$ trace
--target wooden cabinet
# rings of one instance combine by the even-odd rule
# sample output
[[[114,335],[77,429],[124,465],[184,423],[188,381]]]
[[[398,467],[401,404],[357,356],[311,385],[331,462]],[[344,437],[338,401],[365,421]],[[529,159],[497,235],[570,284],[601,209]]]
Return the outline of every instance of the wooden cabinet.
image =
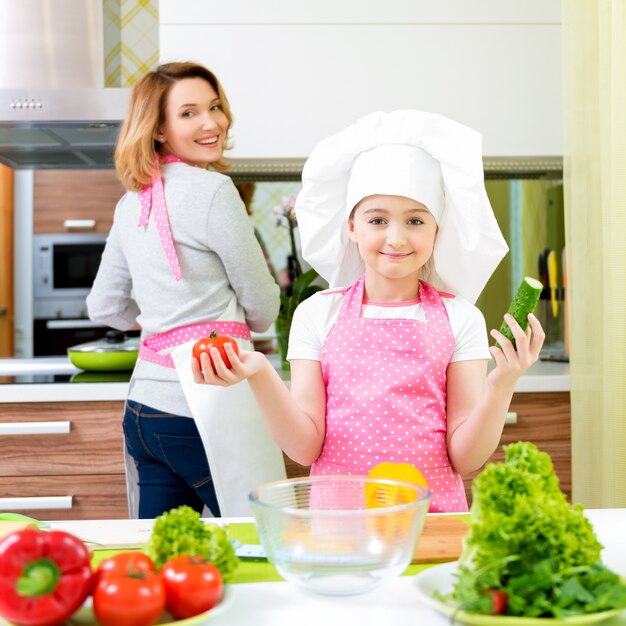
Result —
[[[536,444],[538,448],[550,455],[563,492],[571,499],[571,409],[569,392],[542,392],[540,393],[521,393],[515,394],[509,410],[517,414],[517,423],[505,425],[500,445],[494,454],[490,457],[489,462],[499,462],[504,460],[503,445],[519,441],[530,441]],[[479,472],[464,476],[464,480],[468,502],[471,502],[471,484],[473,479]]]
[[[548,453],[551,457],[563,491],[571,500],[571,433],[570,416],[571,412],[569,392],[543,392],[539,393],[519,393],[514,396],[509,411],[517,414],[517,423],[505,425],[500,446],[487,462],[498,462],[504,460],[503,445],[521,440],[532,441],[543,451]],[[287,474],[290,478],[309,475],[309,468],[301,466],[285,457]],[[471,504],[471,486],[473,479],[479,472],[478,471],[463,477],[468,500]]]
[[[89,402],[0,403],[0,510],[7,509],[43,519],[126,519],[128,514],[123,457],[123,436],[122,427],[123,401],[97,401]],[[571,449],[570,396],[567,392],[516,393],[509,410],[517,414],[517,423],[505,425],[500,447],[488,461],[496,462],[504,459],[502,445],[521,440],[531,441],[551,456],[563,491],[571,499]],[[62,509],[37,508],[37,498],[64,498],[71,507]],[[310,470],[285,457],[287,477],[308,476]],[[477,472],[464,477],[468,501],[471,502],[471,483]],[[19,509],[8,499],[29,498],[28,508]]]
[[[124,403],[120,401],[103,402],[68,402],[14,403],[0,404],[0,510],[7,509],[42,519],[126,519],[128,514],[123,458],[123,444],[122,421]],[[64,508],[49,508],[56,500]],[[15,498],[25,498],[27,501],[11,502]],[[38,508],[40,502],[47,502],[46,508]],[[19,509],[19,502],[25,502],[25,508]]]
[[[77,172],[73,170],[36,170],[34,174],[33,220],[33,234],[77,232],[90,232],[107,234],[111,228],[115,206],[125,191],[113,168],[104,170],[88,170]]]
[[[13,210],[14,182],[13,171],[9,168],[0,164],[0,357],[12,357],[14,353],[14,222]]]

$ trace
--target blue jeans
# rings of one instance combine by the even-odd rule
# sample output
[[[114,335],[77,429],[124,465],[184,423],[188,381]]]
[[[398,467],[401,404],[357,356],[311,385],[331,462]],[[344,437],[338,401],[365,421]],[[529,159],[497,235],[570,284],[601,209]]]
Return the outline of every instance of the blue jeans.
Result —
[[[201,513],[205,504],[216,517],[221,515],[206,455],[197,426],[192,418],[177,416],[128,400],[125,409],[123,427],[127,449],[137,468],[139,479],[139,518],[153,518],[173,508],[186,504]]]

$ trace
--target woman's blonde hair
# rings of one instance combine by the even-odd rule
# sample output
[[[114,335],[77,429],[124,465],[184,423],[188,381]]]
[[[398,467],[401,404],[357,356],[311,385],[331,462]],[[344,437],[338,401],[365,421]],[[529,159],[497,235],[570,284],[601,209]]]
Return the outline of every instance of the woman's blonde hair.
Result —
[[[230,149],[228,133],[233,123],[232,113],[224,91],[216,76],[206,68],[193,62],[175,62],[161,65],[141,78],[132,89],[128,116],[123,123],[118,138],[115,153],[116,172],[127,190],[137,191],[147,184],[151,183],[159,169],[159,159],[164,150],[155,137],[158,129],[165,121],[167,98],[172,87],[180,80],[191,78],[200,78],[206,80],[216,92],[221,102],[222,110],[229,122],[223,149]],[[209,165],[214,169],[221,172],[228,170],[228,164],[221,158]]]

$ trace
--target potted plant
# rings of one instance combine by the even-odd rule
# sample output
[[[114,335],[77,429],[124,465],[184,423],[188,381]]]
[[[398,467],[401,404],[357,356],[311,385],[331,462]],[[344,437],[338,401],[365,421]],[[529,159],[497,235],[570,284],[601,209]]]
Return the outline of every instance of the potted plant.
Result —
[[[286,228],[288,232],[291,251],[287,259],[287,268],[289,283],[281,288],[281,303],[278,317],[275,324],[282,369],[288,371],[290,366],[286,358],[291,323],[295,310],[300,303],[310,296],[324,288],[313,284],[318,275],[313,269],[303,272],[299,257],[295,232],[297,225],[295,207],[297,196],[297,192],[283,197],[280,204],[274,208],[273,212],[277,217],[277,226]]]
[[[281,303],[278,317],[275,324],[282,369],[289,370],[290,366],[286,358],[288,345],[289,334],[292,320],[295,310],[300,303],[315,293],[324,288],[311,283],[319,276],[312,268],[297,277],[292,284],[290,293],[285,290],[281,290]]]

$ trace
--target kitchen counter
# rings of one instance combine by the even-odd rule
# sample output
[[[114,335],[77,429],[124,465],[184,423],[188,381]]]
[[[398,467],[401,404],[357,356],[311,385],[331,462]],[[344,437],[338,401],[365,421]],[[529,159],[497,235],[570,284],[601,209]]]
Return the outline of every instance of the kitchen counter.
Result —
[[[214,625],[247,626],[252,623],[258,626],[291,624],[303,626],[358,624],[362,626],[413,626],[418,623],[433,626],[449,626],[450,618],[439,613],[422,602],[416,594],[414,575],[404,575],[369,593],[355,596],[331,597],[308,593],[287,582],[251,582],[231,585],[232,602],[226,612],[209,620]],[[623,531],[626,526],[626,509],[599,509],[585,511],[604,549],[602,556],[606,565],[622,576],[626,576],[626,536]],[[112,538],[146,541],[154,520],[111,520],[113,521],[51,522],[53,528],[67,530],[94,541],[108,542]],[[601,624],[608,626],[626,625],[626,610],[619,615]],[[249,519],[224,519],[213,520],[223,524],[252,521]]]
[[[108,400],[126,400],[130,373],[104,373],[99,382],[93,382],[95,372],[87,376],[71,364],[67,357],[39,357],[30,359],[0,359],[0,382],[1,386],[0,403],[17,402],[93,401]],[[538,361],[519,380],[516,387],[516,393],[570,391],[569,363]],[[270,355],[270,359],[286,382],[290,376],[281,370],[278,355]],[[120,375],[126,374],[125,380],[119,381]]]

